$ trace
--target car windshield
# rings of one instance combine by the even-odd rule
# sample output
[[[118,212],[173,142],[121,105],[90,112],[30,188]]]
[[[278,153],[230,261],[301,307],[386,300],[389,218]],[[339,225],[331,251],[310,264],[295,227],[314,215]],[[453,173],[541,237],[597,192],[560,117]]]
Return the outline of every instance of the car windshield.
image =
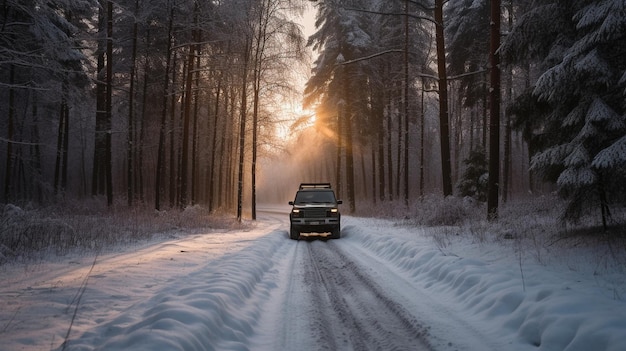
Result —
[[[299,204],[312,203],[332,203],[336,202],[334,194],[332,191],[299,191],[296,195],[295,203]]]

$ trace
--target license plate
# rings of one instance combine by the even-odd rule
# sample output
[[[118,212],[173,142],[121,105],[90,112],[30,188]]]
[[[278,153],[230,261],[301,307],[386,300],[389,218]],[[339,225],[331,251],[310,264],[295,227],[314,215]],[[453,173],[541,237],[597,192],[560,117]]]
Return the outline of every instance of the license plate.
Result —
[[[314,221],[309,223],[312,225],[318,225],[321,223],[318,221]]]

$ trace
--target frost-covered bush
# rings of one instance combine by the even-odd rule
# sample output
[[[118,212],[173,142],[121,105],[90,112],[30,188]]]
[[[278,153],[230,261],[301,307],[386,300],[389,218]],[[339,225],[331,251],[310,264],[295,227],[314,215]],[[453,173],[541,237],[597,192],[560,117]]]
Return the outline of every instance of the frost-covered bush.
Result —
[[[214,228],[231,228],[238,225],[232,216],[210,214],[207,209],[200,206],[189,207],[182,211],[176,210],[155,212],[147,208],[128,208],[124,206],[109,209],[96,202],[85,201],[69,203],[46,208],[25,210],[14,205],[5,205],[0,214],[0,263],[17,259],[29,259],[49,254],[64,255],[73,250],[100,251],[113,249],[116,245],[132,243],[148,239],[156,235],[192,232]]]
[[[464,224],[468,221],[474,220],[486,216],[482,210],[485,207],[480,203],[469,197],[462,198],[451,196],[444,198],[437,196],[428,196],[422,201],[414,202],[411,217],[412,221],[417,224],[429,226],[438,226],[442,225],[447,226]]]
[[[445,199],[438,195],[429,195],[420,200],[416,200],[409,204],[408,209],[403,200],[379,202],[375,205],[373,204],[368,205],[360,204],[356,213],[361,216],[394,219],[398,219],[409,222],[413,225],[432,226],[448,226],[459,225],[486,216],[486,210],[483,204],[470,197],[461,198],[452,196],[446,197]]]

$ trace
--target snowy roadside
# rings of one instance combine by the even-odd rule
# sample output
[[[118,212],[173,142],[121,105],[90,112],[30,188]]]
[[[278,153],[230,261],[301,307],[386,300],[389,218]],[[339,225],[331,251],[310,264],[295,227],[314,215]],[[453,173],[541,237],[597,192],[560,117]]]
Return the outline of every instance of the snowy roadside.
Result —
[[[260,330],[287,328],[286,325],[260,326],[266,320],[281,320],[283,316],[266,317],[269,306],[281,304],[290,272],[286,266],[293,259],[297,243],[286,238],[286,223],[271,218],[259,221],[256,227],[248,231],[217,232],[165,240],[117,254],[98,257],[91,273],[92,259],[68,258],[61,263],[42,264],[27,270],[14,266],[0,269],[0,337],[3,350],[59,350],[72,324],[67,350],[173,349],[196,350],[259,350],[254,337]],[[511,350],[620,350],[626,331],[626,302],[611,298],[611,287],[597,282],[597,277],[584,270],[572,271],[571,262],[547,266],[531,263],[530,258],[522,264],[523,280],[515,250],[501,246],[475,243],[461,235],[450,240],[444,248],[433,242],[431,230],[398,226],[386,220],[344,217],[344,237],[335,243],[365,264],[382,265],[402,276],[409,284],[391,281],[389,289],[403,290],[418,289],[436,304],[444,306],[453,316],[489,338],[489,345],[504,345]],[[453,340],[468,331],[435,329],[430,332],[435,337]],[[443,316],[421,315],[422,322],[435,321]],[[485,349],[476,343],[474,350]],[[76,317],[71,321],[77,304]]]
[[[177,308],[166,301],[184,295],[195,301],[199,297],[190,295],[194,285],[214,287],[220,291],[205,293],[212,297],[203,301],[204,305],[196,308],[215,312],[219,319],[233,313],[231,309],[237,309],[241,304],[237,297],[259,288],[254,284],[256,270],[263,266],[261,258],[281,239],[263,240],[278,224],[269,222],[259,225],[254,229],[243,231],[219,231],[203,234],[182,235],[165,239],[154,239],[145,245],[122,248],[120,253],[103,255],[98,257],[77,257],[51,258],[33,265],[7,265],[0,268],[0,279],[3,283],[0,289],[0,342],[3,350],[41,350],[60,349],[71,325],[70,340],[75,340],[66,349],[92,349],[105,345],[105,341],[114,344],[110,349],[124,348],[116,340],[116,335],[123,334],[130,339],[125,341],[129,350],[140,344],[145,349],[150,349],[150,341],[155,343],[164,342],[158,332],[137,341],[132,331],[142,334],[144,325],[149,330],[164,328],[169,319],[194,324],[207,314],[198,313],[185,320],[185,313],[194,313],[189,306]],[[174,329],[169,332],[179,334],[178,338],[187,339],[188,328]],[[245,316],[237,315],[233,323],[243,325]],[[72,322],[75,307],[79,306],[75,318]],[[245,254],[247,248],[253,248],[253,253]],[[224,321],[216,320],[216,325],[222,325]],[[222,301],[223,296],[234,300]]]
[[[598,280],[598,269],[591,264],[596,253],[581,249],[574,258],[562,253],[557,257],[543,259],[552,261],[550,266],[536,263],[532,252],[516,253],[513,247],[507,247],[501,244],[475,243],[473,237],[464,233],[448,241],[445,248],[437,247],[429,238],[436,234],[428,232],[442,228],[418,229],[406,227],[394,227],[389,222],[372,219],[354,219],[346,222],[348,230],[358,232],[362,246],[421,285],[427,291],[442,301],[447,301],[452,309],[494,340],[509,344],[508,349],[571,350],[623,350],[623,341],[626,336],[626,301],[614,299],[616,286]],[[623,276],[620,269],[603,273],[623,288]]]

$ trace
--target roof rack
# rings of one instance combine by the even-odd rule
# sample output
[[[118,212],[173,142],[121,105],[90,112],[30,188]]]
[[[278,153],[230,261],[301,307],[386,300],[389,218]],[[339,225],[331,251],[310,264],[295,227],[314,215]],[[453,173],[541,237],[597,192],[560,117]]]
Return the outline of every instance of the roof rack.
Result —
[[[300,190],[305,189],[309,189],[324,188],[329,189],[331,188],[331,184],[329,183],[301,183],[299,187]]]

